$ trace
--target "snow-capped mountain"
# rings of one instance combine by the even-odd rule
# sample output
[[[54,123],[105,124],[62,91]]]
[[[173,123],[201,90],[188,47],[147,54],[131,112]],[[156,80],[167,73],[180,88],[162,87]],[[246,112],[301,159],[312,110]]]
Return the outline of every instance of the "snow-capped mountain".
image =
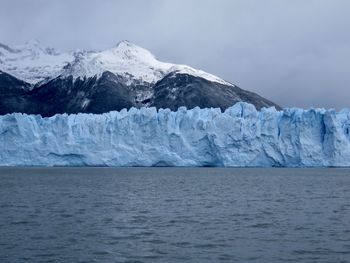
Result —
[[[87,51],[61,52],[55,49],[42,46],[37,40],[27,41],[24,45],[10,47],[0,43],[0,55],[1,59],[0,63],[2,70],[22,80],[35,85],[37,82],[60,76],[66,77],[71,76],[78,78],[101,76],[103,72],[109,71],[117,75],[125,77],[129,79],[129,85],[134,80],[150,83],[155,83],[169,73],[174,72],[189,74],[207,79],[207,80],[230,85],[229,83],[213,75],[200,70],[197,70],[185,65],[179,65],[162,62],[156,59],[154,55],[147,50],[140,47],[128,41],[121,41],[115,47],[102,51]]]
[[[0,96],[0,114],[10,113],[16,111],[41,114],[47,116],[65,112],[69,113],[84,112],[98,113],[125,108],[147,106],[153,106],[175,110],[180,106],[195,107],[218,107],[225,109],[239,101],[244,101],[252,103],[258,108],[277,105],[253,93],[243,90],[228,82],[212,74],[183,65],[162,62],[156,59],[154,55],[147,50],[127,41],[122,41],[112,48],[101,51],[84,51],[64,52],[51,48],[42,46],[38,41],[31,41],[22,45],[11,47],[0,43],[0,71],[4,72],[0,77],[0,89],[7,89]],[[15,87],[9,89],[9,83],[16,83]],[[14,95],[20,97],[14,99]]]

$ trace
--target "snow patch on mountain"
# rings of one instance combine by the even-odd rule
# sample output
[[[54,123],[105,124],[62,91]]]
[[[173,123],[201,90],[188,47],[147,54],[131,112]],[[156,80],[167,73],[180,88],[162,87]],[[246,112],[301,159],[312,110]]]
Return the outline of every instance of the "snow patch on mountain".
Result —
[[[350,109],[345,109],[339,112],[332,110],[316,109],[304,110],[295,108],[277,112],[274,108],[267,108],[257,111],[253,105],[240,102],[223,112],[219,109],[203,109],[195,108],[191,110],[181,107],[175,113],[167,109],[146,108],[115,111],[99,115],[89,114],[56,115],[49,118],[43,118],[38,115],[28,115],[16,113],[0,116],[0,166],[31,166],[35,165],[52,166],[58,165],[63,166],[156,166],[160,165],[177,166],[232,166],[249,167],[260,166],[264,167],[279,166],[296,167],[319,166],[350,166]]]
[[[214,75],[213,75],[201,70],[197,70],[188,66],[184,65],[173,65],[168,71],[168,73],[179,74],[186,74],[191,75],[197,77],[203,78],[207,80],[212,82],[216,82],[221,84],[228,85],[232,86],[232,84],[225,81]]]

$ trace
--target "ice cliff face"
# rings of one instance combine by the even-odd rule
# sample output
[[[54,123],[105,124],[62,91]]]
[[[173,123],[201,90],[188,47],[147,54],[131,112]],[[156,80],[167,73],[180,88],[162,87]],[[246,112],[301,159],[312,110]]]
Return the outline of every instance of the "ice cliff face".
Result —
[[[278,112],[273,108],[265,108],[258,112],[252,104],[238,103],[223,112],[219,109],[203,109],[195,108],[191,110],[181,107],[176,113],[166,109],[145,108],[116,111],[98,115],[89,114],[57,115],[46,119],[38,115],[9,114],[0,117],[0,165],[10,166],[14,165],[73,166],[87,165],[100,166],[260,166],[277,166],[300,167],[307,166],[350,166],[350,109],[340,111],[317,109],[306,110],[296,109],[287,109]]]

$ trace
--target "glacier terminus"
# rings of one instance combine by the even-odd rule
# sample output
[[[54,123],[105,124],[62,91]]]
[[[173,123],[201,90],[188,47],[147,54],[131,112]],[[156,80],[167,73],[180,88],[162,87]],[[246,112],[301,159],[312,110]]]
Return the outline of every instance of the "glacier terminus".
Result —
[[[31,115],[16,113],[0,116],[0,166],[213,166],[236,167],[323,167],[334,166],[339,167],[350,166],[350,108],[340,111],[320,109],[305,110],[292,108],[279,111],[272,107],[258,110],[251,104],[240,102],[224,111],[218,108],[198,108],[188,109],[181,107],[176,111],[152,108],[134,108],[100,114],[60,114],[44,118],[39,115]]]

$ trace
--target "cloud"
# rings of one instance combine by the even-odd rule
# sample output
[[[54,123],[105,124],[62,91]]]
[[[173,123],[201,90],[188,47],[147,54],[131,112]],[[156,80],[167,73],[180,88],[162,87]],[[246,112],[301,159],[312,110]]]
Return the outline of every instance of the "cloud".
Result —
[[[350,27],[350,0],[296,0],[292,1],[282,0],[242,0],[238,1],[228,0],[213,1],[207,0],[173,0],[130,0],[126,1],[106,0],[89,1],[85,0],[2,0],[2,7],[0,11],[0,42],[11,44],[18,44],[30,39],[38,39],[45,44],[63,49],[85,48],[90,49],[103,49],[114,45],[120,40],[127,39],[150,50],[159,58],[166,61],[187,64],[213,73],[244,88],[258,93],[284,106],[315,107],[333,107],[338,108],[350,106],[350,73],[350,35],[347,31]]]

